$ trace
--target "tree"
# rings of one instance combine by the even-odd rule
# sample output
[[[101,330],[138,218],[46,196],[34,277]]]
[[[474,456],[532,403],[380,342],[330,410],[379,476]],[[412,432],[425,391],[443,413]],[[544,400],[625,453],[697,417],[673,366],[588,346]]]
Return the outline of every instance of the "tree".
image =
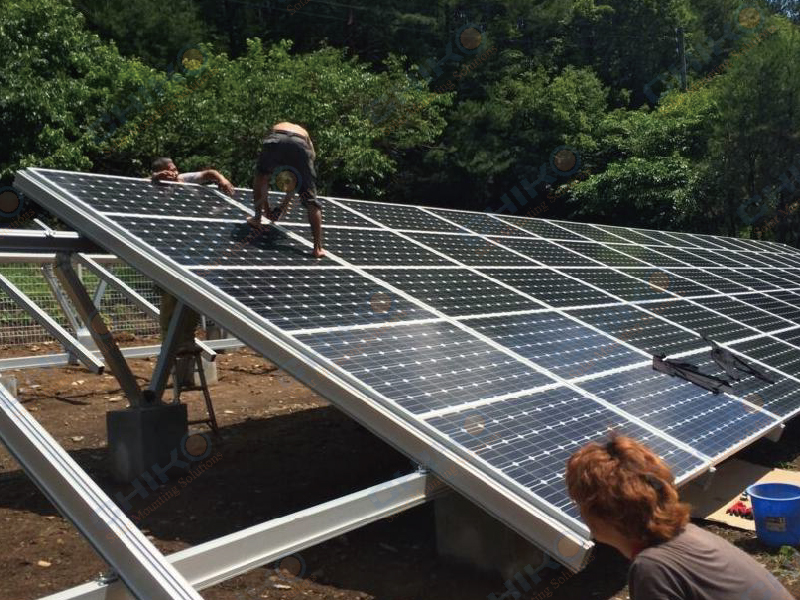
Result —
[[[4,4],[4,11],[0,15],[0,124],[7,141],[0,149],[0,177],[7,182],[18,168],[31,165],[76,169],[88,169],[92,167],[91,153],[93,144],[86,135],[87,125],[122,98],[136,89],[136,82],[147,70],[137,62],[123,59],[112,44],[103,43],[96,35],[86,31],[82,16],[65,3],[57,0],[22,0]]]

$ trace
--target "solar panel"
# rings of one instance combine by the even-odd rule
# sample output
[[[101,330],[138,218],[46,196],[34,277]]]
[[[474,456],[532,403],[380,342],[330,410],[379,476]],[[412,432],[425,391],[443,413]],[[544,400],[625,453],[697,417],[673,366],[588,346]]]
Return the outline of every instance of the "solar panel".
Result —
[[[310,386],[521,533],[574,568],[580,568],[593,544],[563,485],[564,462],[574,450],[614,429],[644,441],[668,462],[683,483],[800,412],[800,308],[800,254],[779,245],[684,234],[330,198],[324,198],[324,244],[329,256],[319,261],[310,258],[311,237],[304,212],[296,201],[281,224],[257,230],[245,225],[252,192],[240,188],[233,200],[211,189],[187,184],[153,185],[147,180],[29,168],[17,175],[18,187],[67,223],[142,272]],[[651,369],[652,354],[687,357],[711,373],[720,370],[709,358],[705,335],[770,372],[775,385],[747,376],[727,394],[716,394]]]

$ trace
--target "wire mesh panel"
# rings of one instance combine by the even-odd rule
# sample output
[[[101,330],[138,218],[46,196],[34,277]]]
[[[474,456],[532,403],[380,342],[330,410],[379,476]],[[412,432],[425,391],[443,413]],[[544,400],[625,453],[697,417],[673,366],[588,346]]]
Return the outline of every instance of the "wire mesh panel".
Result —
[[[0,349],[14,354],[16,350],[30,345],[51,342],[53,338],[35,319],[4,292],[0,290]],[[0,272],[50,316],[69,331],[76,333],[59,305],[42,271],[43,263],[0,263]],[[100,311],[112,332],[129,334],[138,337],[158,336],[160,332],[158,322],[144,313],[113,287],[107,286],[100,300]],[[160,306],[160,292],[152,281],[130,267],[121,263],[111,263],[104,266],[110,271],[156,306]],[[78,272],[91,296],[96,293],[100,280],[91,272],[79,266]]]

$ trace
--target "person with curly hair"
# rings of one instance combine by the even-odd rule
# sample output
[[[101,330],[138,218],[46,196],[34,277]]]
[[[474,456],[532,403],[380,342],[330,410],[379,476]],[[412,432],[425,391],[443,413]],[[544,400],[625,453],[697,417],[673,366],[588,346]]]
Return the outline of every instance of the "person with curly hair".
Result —
[[[579,507],[582,518],[596,541],[613,546],[631,561],[628,573],[630,600],[792,600],[792,596],[773,575],[750,556],[725,540],[688,522],[690,506],[681,502],[670,469],[655,453],[631,438],[613,434],[606,444],[591,443],[574,453],[567,462],[566,481],[569,494]]]

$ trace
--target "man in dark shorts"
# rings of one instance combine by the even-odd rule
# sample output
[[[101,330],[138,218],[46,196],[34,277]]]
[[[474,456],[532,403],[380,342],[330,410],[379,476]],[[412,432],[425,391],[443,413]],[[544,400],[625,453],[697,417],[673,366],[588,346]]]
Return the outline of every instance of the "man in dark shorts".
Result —
[[[724,539],[689,522],[689,505],[681,502],[672,474],[663,460],[643,445],[628,437],[613,434],[606,444],[591,443],[574,453],[566,465],[566,485],[594,539],[612,546],[631,561],[628,574],[630,600],[793,600],[792,596],[770,572],[750,556]]]
[[[272,175],[276,176],[276,184],[285,195],[279,206],[268,215],[272,221],[278,221],[284,214],[295,193],[299,193],[302,205],[306,208],[314,242],[313,257],[320,258],[325,255],[322,245],[322,224],[321,205],[316,196],[316,174],[314,166],[315,152],[308,132],[300,126],[289,122],[282,122],[273,126],[271,133],[264,141],[257,163],[253,186],[255,216],[247,219],[248,223],[253,226],[260,226],[264,206],[268,206],[268,197],[269,185]]]

